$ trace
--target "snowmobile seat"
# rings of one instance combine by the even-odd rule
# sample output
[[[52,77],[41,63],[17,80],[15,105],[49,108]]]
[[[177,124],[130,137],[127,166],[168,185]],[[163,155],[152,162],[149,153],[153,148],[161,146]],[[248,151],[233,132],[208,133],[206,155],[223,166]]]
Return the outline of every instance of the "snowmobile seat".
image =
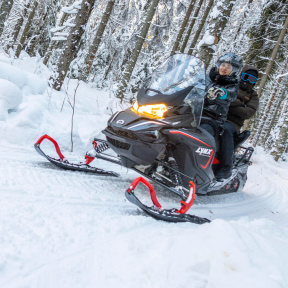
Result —
[[[243,144],[249,137],[251,133],[251,131],[249,130],[245,130],[242,132],[237,134],[234,138],[234,150],[237,150],[241,144]]]

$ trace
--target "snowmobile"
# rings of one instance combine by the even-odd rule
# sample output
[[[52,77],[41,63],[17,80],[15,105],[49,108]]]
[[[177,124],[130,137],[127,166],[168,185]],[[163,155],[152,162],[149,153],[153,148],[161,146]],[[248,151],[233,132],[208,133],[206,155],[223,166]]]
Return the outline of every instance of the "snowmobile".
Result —
[[[102,170],[88,165],[96,158],[111,162],[131,169],[143,176],[136,179],[125,193],[128,200],[139,207],[149,215],[157,219],[172,222],[191,222],[200,224],[210,222],[208,219],[190,215],[186,213],[193,204],[196,195],[213,195],[217,194],[235,192],[243,188],[247,179],[247,171],[253,151],[252,147],[242,147],[241,144],[249,137],[250,131],[245,131],[238,135],[235,141],[235,152],[231,177],[227,179],[215,179],[213,172],[219,163],[217,159],[217,146],[214,138],[207,131],[200,127],[202,116],[205,93],[205,67],[203,62],[196,57],[184,54],[177,54],[170,57],[159,67],[154,71],[137,94],[137,99],[133,106],[112,115],[107,126],[102,132],[106,136],[106,140],[98,139],[93,140],[93,149],[85,155],[86,159],[85,163],[75,164],[68,162],[61,153],[57,141],[46,135],[42,136],[35,144],[36,150],[43,156],[56,165],[66,169],[92,172],[103,175],[118,176],[115,172]],[[145,178],[164,187],[180,197],[181,209],[163,209],[158,201],[154,188]],[[140,182],[148,187],[153,204],[152,208],[145,205],[136,197],[134,192],[136,187]],[[41,150],[40,144],[46,138],[53,142],[60,158],[59,160],[50,157]],[[111,148],[118,156],[112,156],[103,152]]]

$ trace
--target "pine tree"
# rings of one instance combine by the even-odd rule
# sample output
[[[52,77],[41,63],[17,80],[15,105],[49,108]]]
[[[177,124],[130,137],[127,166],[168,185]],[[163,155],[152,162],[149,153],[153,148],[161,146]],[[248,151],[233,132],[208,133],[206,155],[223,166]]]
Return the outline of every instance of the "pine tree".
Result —
[[[188,52],[189,55],[193,55],[192,54],[194,50],[198,40],[201,32],[207,19],[211,9],[214,3],[214,0],[209,0],[208,4],[206,8],[196,31],[193,39],[189,49]]]
[[[145,22],[144,22],[142,27],[141,32],[136,43],[128,64],[122,76],[122,78],[120,86],[117,95],[118,98],[122,99],[124,98],[124,94],[134,68],[141,49],[144,42],[146,38],[150,25],[155,13],[157,7],[160,0],[153,0],[149,9],[146,16]]]
[[[84,64],[83,71],[81,74],[81,78],[79,79],[84,80],[89,75],[90,69],[98,49],[102,39],[103,34],[105,30],[106,26],[111,14],[113,7],[115,3],[115,0],[108,0],[107,5],[98,28],[94,39],[85,58]]]
[[[18,58],[20,54],[20,53],[22,50],[26,39],[29,31],[31,27],[32,21],[39,3],[38,2],[37,0],[36,0],[31,7],[30,11],[26,24],[24,28],[21,36],[20,39],[19,43],[16,50],[15,55]]]
[[[198,4],[196,5],[197,7],[194,13],[188,29],[185,36],[184,40],[182,44],[182,46],[180,50],[181,53],[184,53],[185,49],[191,34],[193,28],[195,24],[196,20],[198,16],[202,5],[204,0],[199,0]]]
[[[190,4],[188,8],[185,16],[182,23],[181,27],[179,31],[176,39],[174,44],[170,55],[174,55],[176,51],[177,51],[179,46],[181,42],[182,37],[185,30],[191,14],[193,10],[196,0],[191,0]]]
[[[70,28],[71,30],[66,41],[61,54],[59,58],[57,68],[56,74],[49,80],[52,80],[52,85],[54,89],[60,91],[62,85],[70,66],[70,63],[76,58],[80,43],[81,38],[84,32],[84,28],[88,20],[92,10],[94,6],[95,0],[83,0],[80,7],[75,19],[75,26]]]
[[[11,10],[13,5],[13,0],[3,0],[2,4],[0,6],[0,37],[1,35],[4,27],[5,21]]]
[[[247,32],[249,39],[249,48],[244,56],[245,62],[254,65],[258,68],[260,72],[265,70],[268,62],[271,57],[274,46],[275,48],[275,43],[279,40],[280,32],[283,28],[283,24],[288,14],[288,4],[286,0],[268,0],[263,8],[260,18],[255,20],[251,28]],[[285,48],[280,46],[277,53],[277,57],[280,62],[284,59]],[[277,69],[275,66],[271,71],[273,73],[273,69]]]
[[[199,52],[202,60],[203,58],[207,67],[211,60],[215,50],[215,45],[219,42],[222,33],[225,28],[230,17],[231,12],[234,5],[236,1],[224,0],[220,0],[222,1],[217,1],[216,5],[213,10],[213,12],[208,22],[208,26],[206,29],[204,37],[199,44]]]

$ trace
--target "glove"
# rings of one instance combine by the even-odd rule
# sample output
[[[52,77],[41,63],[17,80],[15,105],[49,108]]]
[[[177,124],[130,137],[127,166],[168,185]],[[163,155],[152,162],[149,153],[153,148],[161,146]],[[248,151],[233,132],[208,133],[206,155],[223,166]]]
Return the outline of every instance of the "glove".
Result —
[[[214,87],[212,87],[207,91],[207,95],[206,95],[209,100],[214,100],[218,97],[217,96],[221,97],[221,96],[225,95],[225,91],[223,89]]]

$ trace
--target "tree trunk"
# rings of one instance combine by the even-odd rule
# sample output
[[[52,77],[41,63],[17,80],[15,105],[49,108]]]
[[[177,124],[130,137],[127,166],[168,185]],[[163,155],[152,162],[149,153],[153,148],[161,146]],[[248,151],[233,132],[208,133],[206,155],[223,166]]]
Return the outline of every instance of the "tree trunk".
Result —
[[[92,44],[89,48],[89,50],[87,54],[84,62],[85,64],[84,68],[81,74],[81,80],[87,79],[94,59],[101,42],[102,37],[109,19],[114,5],[115,4],[115,0],[109,0],[107,4],[106,8],[104,12],[99,26]]]
[[[147,13],[147,15],[140,34],[137,41],[129,62],[123,74],[123,75],[119,89],[117,95],[118,98],[123,99],[125,90],[126,90],[129,81],[134,68],[138,57],[145,39],[147,36],[148,31],[152,20],[154,16],[156,9],[160,0],[153,0]]]
[[[247,14],[247,10],[250,10],[250,6],[253,1],[254,0],[249,0],[247,5],[247,9],[244,13],[243,19],[241,19],[241,24],[240,24],[236,34],[235,33],[234,41],[236,41],[236,40],[239,36],[241,31],[246,19],[248,12]]]
[[[31,26],[33,18],[34,18],[35,12],[38,6],[38,1],[36,0],[36,2],[35,0],[31,9],[31,11],[28,17],[27,22],[22,33],[20,40],[15,53],[15,56],[18,58],[25,42],[26,38]]]
[[[233,7],[235,3],[235,1],[226,0],[222,0],[222,3],[218,1],[217,3],[217,7],[220,12],[219,16],[216,17],[211,19],[208,26],[204,36],[206,40],[209,40],[206,42],[202,40],[201,42],[203,42],[200,47],[199,50],[201,57],[201,59],[205,60],[206,67],[208,67],[211,60],[214,52],[213,45],[217,44],[219,42],[222,33],[225,28],[230,17],[231,12]],[[213,44],[211,40],[211,39],[213,39]]]
[[[4,0],[0,8],[0,37],[2,33],[4,28],[5,21],[11,10],[13,5],[13,0]]]
[[[271,129],[269,130],[269,125],[271,122],[271,114],[274,113],[270,110],[276,105],[277,100],[279,97],[279,88],[281,91],[281,83],[283,79],[282,77],[279,77],[277,81],[273,82],[274,83],[274,87],[269,92],[271,91],[271,95],[269,100],[265,106],[265,108],[262,113],[261,118],[262,123],[261,127],[257,127],[260,131],[257,137],[254,142],[256,147],[256,145],[260,145],[262,146],[265,142],[265,138],[269,137],[268,136],[267,132],[268,130],[271,131]],[[286,73],[285,72],[287,68],[287,62],[286,62],[280,72],[280,74]]]
[[[283,123],[279,133],[278,138],[276,142],[273,150],[271,153],[271,154],[277,162],[281,156],[287,151],[288,133],[288,110],[286,105],[286,110],[283,114]]]
[[[259,98],[260,98],[264,87],[267,81],[268,77],[269,74],[271,70],[277,55],[280,45],[282,42],[286,33],[286,32],[288,25],[288,17],[287,17],[284,23],[284,27],[282,28],[275,46],[273,49],[270,59],[267,65],[264,73],[262,77],[261,81],[259,85],[258,94]]]
[[[190,24],[184,40],[182,46],[180,50],[181,54],[182,52],[183,54],[186,47],[187,43],[189,39],[193,28],[199,13],[204,0],[199,0],[198,6],[193,15],[193,17]]]
[[[30,1],[28,4],[24,5],[24,10],[19,13],[19,17],[15,25],[13,32],[11,33],[11,37],[8,43],[5,48],[5,51],[7,51],[16,43],[17,39],[25,18],[28,12],[28,10],[30,6]]]
[[[85,26],[88,20],[92,10],[94,6],[95,0],[82,0],[81,8],[76,16],[75,21],[75,27],[72,28],[64,46],[63,50],[60,56],[58,61],[58,65],[55,78],[51,76],[50,80],[54,83],[52,85],[54,89],[60,91],[65,78],[69,69],[70,64],[75,58],[79,49],[80,43],[81,38],[85,30]]]
[[[272,138],[271,136],[271,132],[274,128],[278,122],[279,116],[281,113],[281,106],[283,106],[284,101],[286,97],[287,91],[288,90],[283,89],[281,96],[280,95],[272,117],[267,130],[267,134],[269,138]],[[276,144],[272,142],[274,141],[269,141],[269,139],[265,142],[265,148],[270,149],[274,145],[272,144]]]
[[[53,51],[56,46],[57,42],[56,40],[51,40],[49,44],[49,46],[46,52],[43,60],[43,64],[46,65],[47,65],[47,64],[49,60],[51,55],[52,55]],[[61,18],[58,26],[62,26],[64,22],[67,18],[69,14],[65,13],[64,12]],[[70,1],[69,4],[71,4],[70,2],[72,1]]]
[[[181,41],[182,36],[184,32],[188,22],[193,9],[195,4],[196,0],[191,0],[191,1],[185,16],[180,29],[178,33],[177,37],[171,52],[170,56],[174,55],[175,53],[178,49],[179,45]]]
[[[191,55],[192,55],[194,49],[199,38],[201,32],[203,28],[207,18],[213,5],[214,1],[215,0],[209,0],[208,4],[204,12],[204,14],[202,18],[201,17],[201,22],[200,22],[197,30],[195,34],[189,49],[188,54]]]

